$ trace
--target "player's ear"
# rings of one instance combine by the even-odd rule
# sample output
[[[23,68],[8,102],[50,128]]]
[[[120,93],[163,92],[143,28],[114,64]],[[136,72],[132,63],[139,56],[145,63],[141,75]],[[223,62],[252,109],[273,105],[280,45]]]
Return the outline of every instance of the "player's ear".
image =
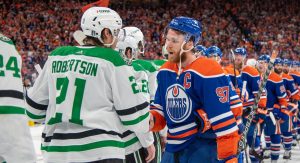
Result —
[[[103,40],[104,41],[109,39],[112,38],[112,35],[109,29],[108,28],[104,28],[106,29],[103,29],[101,36]]]
[[[189,41],[185,44],[184,49],[191,49],[193,46],[193,41],[189,40],[191,41]]]

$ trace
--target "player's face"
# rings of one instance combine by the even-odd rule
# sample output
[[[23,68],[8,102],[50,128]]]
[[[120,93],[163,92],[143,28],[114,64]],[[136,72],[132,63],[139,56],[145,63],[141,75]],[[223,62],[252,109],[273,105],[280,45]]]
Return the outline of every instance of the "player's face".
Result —
[[[235,57],[235,65],[237,69],[241,69],[242,68],[244,59],[245,59],[244,56],[240,55],[241,54],[236,54]]]
[[[287,64],[284,64],[282,68],[282,70],[284,73],[288,73],[289,67]]]
[[[125,53],[126,57],[130,59],[132,58],[132,51],[129,47]]]
[[[258,70],[262,73],[264,73],[266,71],[267,63],[264,61],[258,61]]]
[[[168,60],[175,63],[179,63],[180,59],[179,53],[180,54],[181,47],[184,41],[184,35],[174,30],[170,29],[169,28],[166,36],[166,40],[165,46],[166,44],[166,49],[168,52]]]
[[[274,64],[274,69],[275,73],[280,74],[282,73],[282,65],[280,64],[276,64],[275,66]]]

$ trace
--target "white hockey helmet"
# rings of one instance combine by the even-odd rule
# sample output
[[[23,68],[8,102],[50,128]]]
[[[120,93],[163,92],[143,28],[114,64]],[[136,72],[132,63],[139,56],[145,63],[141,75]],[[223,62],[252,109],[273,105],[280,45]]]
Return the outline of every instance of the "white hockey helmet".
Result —
[[[122,20],[117,12],[109,8],[103,7],[92,7],[87,10],[84,13],[81,19],[81,28],[83,32],[86,36],[89,36],[97,38],[103,43],[103,41],[101,38],[101,34],[104,28],[108,28],[111,32],[113,36],[113,40],[112,43],[108,44],[104,44],[104,45],[109,47],[110,46],[114,43],[122,26]]]
[[[133,26],[129,27],[126,27],[122,28],[119,34],[119,40],[123,40],[127,37],[125,36],[130,36],[134,38],[134,40],[135,38],[138,44],[139,52],[143,57],[144,55],[144,44],[145,46],[144,40],[144,36],[142,32],[139,28],[135,27],[131,27]]]
[[[252,67],[256,67],[257,66],[257,62],[256,59],[252,58],[250,59],[248,59],[246,63],[246,65],[248,65]]]
[[[137,58],[139,51],[138,47],[138,43],[135,38],[134,38],[130,36],[126,36],[123,40],[119,40],[116,46],[116,50],[117,49],[124,60],[128,65],[131,65],[132,61]]]

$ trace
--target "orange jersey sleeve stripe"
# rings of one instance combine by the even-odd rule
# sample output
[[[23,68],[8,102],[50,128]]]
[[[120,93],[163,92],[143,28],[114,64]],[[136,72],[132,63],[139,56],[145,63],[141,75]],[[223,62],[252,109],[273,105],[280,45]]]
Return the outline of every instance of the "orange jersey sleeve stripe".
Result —
[[[236,99],[238,100],[230,101],[230,105],[233,105],[241,102],[241,100],[240,99]]]
[[[231,124],[236,122],[237,121],[233,118],[231,119],[230,119],[224,122],[218,124],[214,126],[212,126],[213,130],[215,130],[225,127],[225,126],[229,126]]]
[[[179,135],[173,136],[168,133],[167,137],[169,138],[173,138],[178,139],[184,138],[194,134],[198,132],[198,129],[196,128],[194,129],[189,131],[185,133]]]

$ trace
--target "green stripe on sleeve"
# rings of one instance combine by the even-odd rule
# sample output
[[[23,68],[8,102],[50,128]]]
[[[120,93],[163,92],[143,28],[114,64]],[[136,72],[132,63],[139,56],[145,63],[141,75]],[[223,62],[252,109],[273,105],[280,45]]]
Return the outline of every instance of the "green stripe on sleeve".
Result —
[[[25,108],[18,107],[14,106],[0,106],[0,114],[25,114]]]
[[[26,110],[26,114],[32,119],[42,119],[46,117],[46,115],[36,115]]]
[[[83,151],[90,150],[98,148],[107,147],[111,147],[124,148],[124,142],[117,141],[111,140],[107,140],[103,141],[100,141],[92,143],[82,145],[78,145],[62,146],[41,146],[41,150],[43,150],[49,152],[78,152]]]
[[[147,112],[147,113],[133,120],[127,121],[122,121],[122,124],[126,126],[130,125],[134,125],[137,124],[145,119],[149,116],[149,112]]]

